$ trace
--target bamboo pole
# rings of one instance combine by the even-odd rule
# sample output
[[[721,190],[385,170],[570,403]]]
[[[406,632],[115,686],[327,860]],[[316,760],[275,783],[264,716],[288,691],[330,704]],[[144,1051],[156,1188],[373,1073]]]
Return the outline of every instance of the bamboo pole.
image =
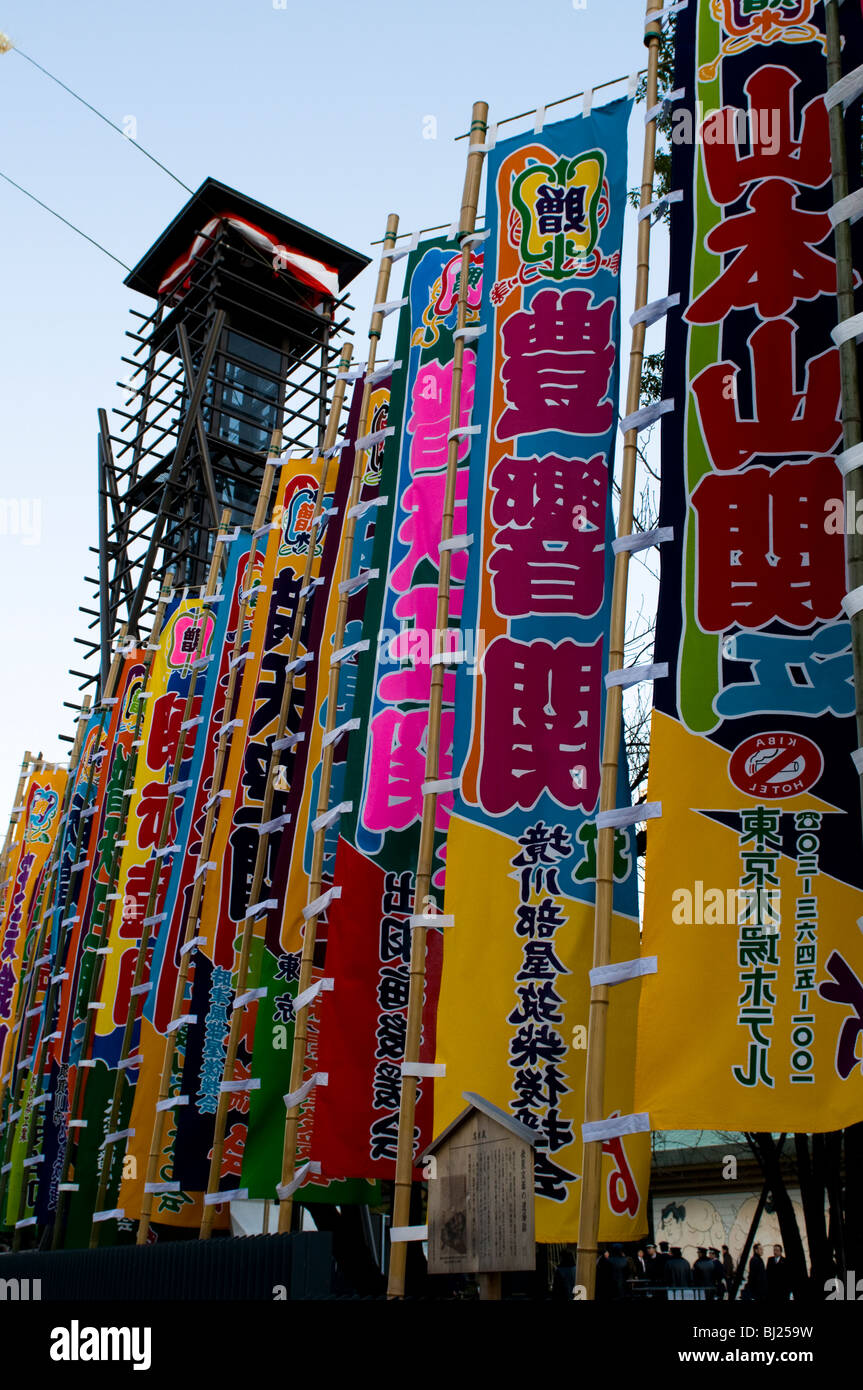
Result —
[[[471,244],[467,237],[475,228],[483,164],[488,105],[477,101],[473,107],[459,228],[461,260],[453,367],[445,498],[442,522],[434,654],[444,652],[448,626],[452,551],[444,544],[452,539],[460,439],[452,434],[461,425],[461,393],[465,340],[460,334],[467,322],[469,272]],[[403,1228],[409,1224],[417,1085],[417,1077],[402,1074],[395,1181],[392,1225]],[[418,924],[412,929],[409,992],[404,1063],[419,1062],[425,977],[427,928]],[[430,901],[438,793],[426,790],[424,796],[414,895],[414,914],[424,914]],[[439,777],[444,664],[435,660],[431,672],[425,783],[435,782]],[[404,1297],[407,1249],[404,1241],[391,1244],[388,1289],[388,1298]]]
[[[328,671],[326,736],[336,728],[338,715],[338,692],[341,664],[332,660],[332,654],[343,647],[350,595],[346,586],[351,577],[356,520],[352,513],[359,501],[365,469],[366,451],[357,447],[355,451],[348,508],[345,521],[339,600]],[[374,371],[383,319],[383,313],[373,311],[369,331],[369,348],[358,427],[358,438],[364,438],[369,431],[372,391],[371,375]],[[289,1094],[298,1091],[303,1079],[308,1047],[308,1004],[296,1010],[290,1074]],[[284,1190],[294,1178],[300,1105],[292,1105],[286,1112],[280,1187]],[[385,303],[390,281],[392,257],[386,253],[395,247],[399,220],[396,214],[388,217],[374,303]],[[306,919],[303,931],[303,947],[297,992],[300,996],[311,985],[317,932],[318,914]],[[328,812],[335,750],[335,743],[330,741],[323,744],[316,817]],[[321,896],[326,828],[319,828],[314,834],[309,881],[309,903]],[[293,1207],[292,1194],[279,1202],[278,1230],[282,1234],[290,1230]],[[307,775],[312,776],[315,769],[308,767]]]
[[[586,1289],[589,1300],[595,1297],[597,1247],[601,1197],[602,1142],[584,1143],[577,1267],[577,1282]],[[593,1123],[604,1118],[604,1104],[609,986],[599,985],[591,987],[589,1012],[585,1091],[585,1123]],[[593,967],[605,966],[610,963],[613,905],[613,877],[614,827],[604,827],[598,831]],[[622,720],[622,686],[612,686],[607,690],[600,792],[600,812],[615,809]],[[623,667],[629,558],[629,551],[616,554],[613,577],[609,651],[609,672]],[[637,460],[637,430],[631,429],[624,437],[618,528],[618,537],[632,534]],[[646,327],[641,321],[632,330],[625,414],[633,414],[639,406]],[[651,218],[645,217],[638,223],[635,310],[643,308],[648,301]],[[648,53],[646,105],[648,111],[657,104],[661,20],[650,22],[644,32]],[[640,209],[652,202],[655,165],[656,121],[647,121],[645,128]],[[648,0],[647,14],[662,8],[662,0]]]
[[[122,848],[118,842],[124,839],[129,817],[129,799],[126,794],[132,786],[137,759],[130,756],[125,767],[121,792],[122,810],[120,832],[115,841],[108,878],[106,903],[111,901],[117,886],[122,857]],[[51,1249],[58,1249],[64,1232],[67,1194],[62,1188],[68,1181],[68,1176],[77,1154],[77,1131],[67,1127],[60,1177],[61,1189],[58,1194]],[[172,594],[174,571],[168,570],[154,616],[147,653],[144,660],[144,689],[147,683],[152,666],[165,613]],[[78,1064],[69,1111],[70,1120],[77,1119],[84,1084],[82,1067]],[[90,1048],[95,1022],[93,1010],[88,1010],[80,1054],[83,1059]],[[107,910],[103,915],[102,930],[98,938],[101,947],[105,946],[110,933],[111,915]],[[101,972],[94,969],[91,975],[87,995],[87,1004],[99,990]],[[133,744],[139,740],[143,721],[145,701],[140,699],[136,716]],[[80,938],[83,946],[84,933]]]
[[[187,730],[185,726],[192,718],[199,671],[197,661],[192,665],[189,687],[187,692],[158,841],[151,856],[153,867],[137,956],[133,985],[140,987],[151,933],[150,923],[157,902],[163,864],[160,854],[168,845],[173,818],[180,768],[184,759]],[[206,600],[216,593],[225,545],[224,535],[230,523],[231,509],[225,508],[222,514],[202,598]],[[106,1190],[116,1141],[105,1141],[101,1174],[91,1227],[90,1248],[96,1248],[99,1240],[96,1217]],[[113,1134],[122,1092],[119,1068],[112,1098],[107,1134]],[[137,1017],[137,995],[132,995],[125,1025],[123,1043],[128,1046]],[[202,606],[199,626],[196,618],[193,630],[205,633],[208,610]]]
[[[343,376],[335,382],[331,407],[322,447],[323,462],[309,538],[304,574],[293,626],[288,666],[292,666],[297,656],[311,580],[316,546],[331,459],[336,454],[335,445],[344,400],[346,383]],[[248,912],[249,906],[255,907],[259,901],[269,852],[270,833],[260,834],[247,905],[247,914],[242,925],[235,989],[235,999],[245,992],[255,923],[260,916]],[[287,670],[280,708],[276,734],[272,741],[260,821],[264,825],[270,820],[280,753],[277,746],[285,735],[292,702],[295,674],[295,668]],[[214,1128],[214,1139],[206,1195],[210,1199],[218,1193],[226,1127],[230,1104],[230,1093],[220,1089]],[[233,1009],[222,1075],[222,1087],[233,1079],[242,1025],[241,1009]],[[205,1200],[199,1238],[206,1241],[212,1234],[216,1203]],[[350,345],[341,349],[340,372],[345,373],[351,354]]]
[[[858,365],[858,346],[853,337],[839,347],[844,450],[849,450],[863,441]],[[846,568],[849,593],[863,585],[863,539],[856,527],[856,504],[863,495],[863,465],[848,473],[845,478],[845,516],[852,519],[850,530],[846,520]],[[855,315],[853,247],[850,221],[844,219],[836,224],[834,231],[837,273],[837,319],[839,323]],[[829,115],[833,199],[836,204],[849,193],[848,169],[843,107],[840,103],[831,108]],[[863,612],[857,612],[850,619],[858,749],[863,747]],[[827,83],[831,87],[842,78],[841,38],[837,3],[827,0],[824,5],[827,43]],[[863,802],[863,780],[860,789]]]
[[[201,866],[208,864],[222,802],[220,797],[234,731],[230,729],[230,737],[219,737],[196,872],[183,933],[172,1007],[172,1022],[181,1018],[192,953],[190,944],[196,937],[204,891],[205,873]],[[246,568],[250,587],[244,590],[240,603],[229,669],[229,677],[224,706],[223,727],[231,721],[241,670],[240,657],[251,596],[251,577],[258,547],[258,531],[265,525],[276,468],[282,445],[282,429],[276,429],[273,433],[252,525],[252,541]],[[154,1113],[146,1181],[136,1243],[146,1244],[152,1218],[153,1192],[146,1190],[157,1181],[167,1111],[158,1107],[168,1100],[179,1031],[177,1027],[166,1035],[159,1089]],[[142,952],[136,967],[136,984],[144,968]],[[122,1080],[118,1072],[115,1095],[117,1099]]]

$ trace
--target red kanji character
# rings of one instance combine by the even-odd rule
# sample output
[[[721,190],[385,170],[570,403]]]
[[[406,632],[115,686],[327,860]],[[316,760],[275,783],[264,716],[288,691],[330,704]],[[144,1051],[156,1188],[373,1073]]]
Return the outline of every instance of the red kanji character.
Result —
[[[536,293],[528,309],[514,313],[505,322],[502,333],[504,358],[501,374],[505,386],[507,405],[496,428],[496,439],[504,440],[549,429],[581,436],[604,434],[612,425],[615,404],[608,398],[615,358],[612,327],[616,301],[610,298],[594,308],[592,292],[578,289],[560,292],[549,288]]]
[[[759,466],[738,474],[709,474],[700,481],[691,498],[699,519],[697,595],[698,623],[705,632],[722,632],[734,626],[755,630],[777,619],[793,627],[809,628],[818,620],[829,621],[838,615],[845,590],[843,535],[827,533],[824,523],[826,502],[841,494],[842,481],[834,459],[819,457],[806,464],[786,464],[773,471]]]
[[[768,178],[788,179],[797,185],[815,188],[823,186],[831,176],[829,120],[823,97],[819,96],[810,101],[802,113],[799,142],[794,139],[795,123],[793,93],[801,79],[787,68],[767,65],[756,70],[743,84],[748,102],[748,113],[727,106],[709,115],[702,126],[705,171],[712,196],[716,203],[723,205],[737,201],[749,184]],[[751,153],[744,155],[739,154],[736,126],[748,125]]]
[[[150,782],[144,789],[136,809],[138,824],[136,843],[141,850],[158,844],[166,814],[170,786],[164,783]],[[182,807],[182,797],[174,797],[171,811],[171,822],[165,844],[172,844],[176,835],[178,815]]]
[[[553,455],[542,458],[505,458],[495,466],[491,479],[492,490],[491,519],[497,529],[491,561],[493,595],[496,611],[503,616],[562,614],[593,615],[602,603],[605,558],[604,549],[608,478],[607,460],[601,453],[588,460],[565,460]]]
[[[241,1010],[243,1016],[240,1029],[239,1040],[241,1047],[244,1051],[249,1062],[249,1070],[237,1073],[238,1076],[248,1077],[251,1073],[250,1068],[258,1010],[258,1001],[252,1001]],[[242,1066],[242,1058],[238,1064]]]
[[[600,717],[602,678],[602,638],[592,645],[580,645],[568,639],[555,646],[542,639],[527,644],[505,637],[495,638],[486,651],[482,759],[479,781],[480,802],[491,815],[505,814],[516,806],[530,810],[546,791],[561,807],[592,809],[598,797],[600,776]]]
[[[152,720],[146,746],[147,766],[155,770],[162,769],[176,755],[180,734],[180,726],[184,719],[186,701],[184,697],[172,692],[159,697],[155,702]],[[200,713],[200,698],[195,698],[191,717]]]
[[[748,338],[754,396],[752,420],[740,418],[735,378],[739,368],[732,362],[720,362],[704,368],[692,381],[703,435],[713,466],[719,470],[737,469],[754,456],[829,453],[842,435],[840,404],[840,378],[838,350],[832,347],[806,362],[803,391],[795,391],[795,325],[785,318],[762,323]]]
[[[129,946],[121,955],[117,969],[117,981],[111,1006],[113,1021],[116,1027],[124,1025],[130,1012],[134,1010],[140,1013],[141,997],[137,996],[133,999],[131,995],[138,956],[138,951]],[[145,954],[145,966],[142,979],[145,983],[149,980],[153,949],[150,945]]]
[[[247,1129],[246,1123],[237,1123],[232,1125],[225,1138],[220,1173],[220,1178],[233,1177],[239,1178],[241,1172]],[[207,1156],[212,1159],[212,1149]]]
[[[720,323],[733,308],[756,307],[762,319],[784,316],[798,300],[814,300],[822,294],[836,294],[836,267],[834,259],[812,249],[832,232],[828,213],[808,213],[797,208],[793,184],[773,178],[754,187],[747,200],[749,211],[725,219],[708,233],[704,244],[717,255],[738,249],[738,254],[685,312],[685,319],[694,324]]]
[[[249,1090],[240,1090],[232,1094],[230,1106],[232,1111],[245,1115],[249,1113],[250,1099]],[[237,1081],[249,1081],[251,1074],[251,1064],[244,1064],[239,1058],[235,1062],[234,1071],[231,1079]]]

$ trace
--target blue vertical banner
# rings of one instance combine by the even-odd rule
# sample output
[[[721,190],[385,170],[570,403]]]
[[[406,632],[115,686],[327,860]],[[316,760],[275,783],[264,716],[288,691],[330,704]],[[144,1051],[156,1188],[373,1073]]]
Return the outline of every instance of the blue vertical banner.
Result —
[[[595,853],[613,567],[611,485],[618,402],[620,314],[619,275],[626,192],[626,130],[632,102],[622,100],[534,135],[499,142],[489,157],[484,280],[477,353],[475,417],[483,429],[474,449],[464,529],[472,538],[463,601],[462,638],[482,659],[457,668],[453,768],[462,769],[447,840],[444,912],[455,924],[445,931],[436,1056],[447,1072],[436,1084],[434,1131],[438,1132],[464,1108],[463,1092],[475,1091],[515,1116],[535,1132],[536,1235],[539,1241],[575,1240],[578,1232],[588,1009],[594,933]],[[645,1231],[649,1136],[641,1134],[608,1140],[603,1156],[602,1238],[631,1239]],[[631,1112],[638,982],[630,981],[612,991],[606,1117]],[[633,832],[617,831],[612,960],[631,960],[639,954]],[[621,757],[617,805],[629,804],[625,756]]]

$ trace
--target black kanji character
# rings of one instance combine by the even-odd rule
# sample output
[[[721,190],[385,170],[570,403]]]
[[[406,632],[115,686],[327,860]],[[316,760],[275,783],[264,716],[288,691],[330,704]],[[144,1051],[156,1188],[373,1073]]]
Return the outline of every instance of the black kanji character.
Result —
[[[519,986],[516,992],[522,1002],[509,1015],[507,1021],[512,1023],[519,1024],[532,1020],[539,1022],[560,1022],[563,1016],[555,1006],[564,1002],[555,991],[552,982],[547,979],[538,984],[532,981],[525,985]]]
[[[410,982],[407,971],[394,967],[384,967],[380,973],[377,989],[378,1002],[381,1009],[387,1011],[407,1007]]]
[[[404,1057],[407,1021],[403,1014],[382,1014],[379,1019],[376,1034],[378,1045],[375,1054],[377,1058],[383,1058],[401,1061]]]

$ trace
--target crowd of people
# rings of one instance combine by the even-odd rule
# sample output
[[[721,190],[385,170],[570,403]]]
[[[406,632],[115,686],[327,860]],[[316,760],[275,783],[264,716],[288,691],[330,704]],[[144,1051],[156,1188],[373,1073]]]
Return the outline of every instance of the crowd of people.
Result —
[[[777,1303],[789,1300],[791,1292],[786,1260],[781,1245],[773,1245],[773,1253],[765,1262],[763,1248],[759,1242],[754,1245],[742,1287],[738,1287],[736,1266],[728,1247],[700,1247],[695,1262],[691,1263],[683,1256],[681,1248],[662,1240],[658,1246],[649,1243],[634,1256],[627,1256],[620,1244],[612,1245],[600,1255],[597,1265],[596,1296],[599,1300],[617,1300],[638,1295],[667,1294],[667,1289],[702,1289],[706,1298],[727,1299],[739,1296],[742,1300]],[[564,1251],[556,1271],[553,1292],[558,1297],[572,1297],[575,1284],[575,1259],[571,1251]]]

